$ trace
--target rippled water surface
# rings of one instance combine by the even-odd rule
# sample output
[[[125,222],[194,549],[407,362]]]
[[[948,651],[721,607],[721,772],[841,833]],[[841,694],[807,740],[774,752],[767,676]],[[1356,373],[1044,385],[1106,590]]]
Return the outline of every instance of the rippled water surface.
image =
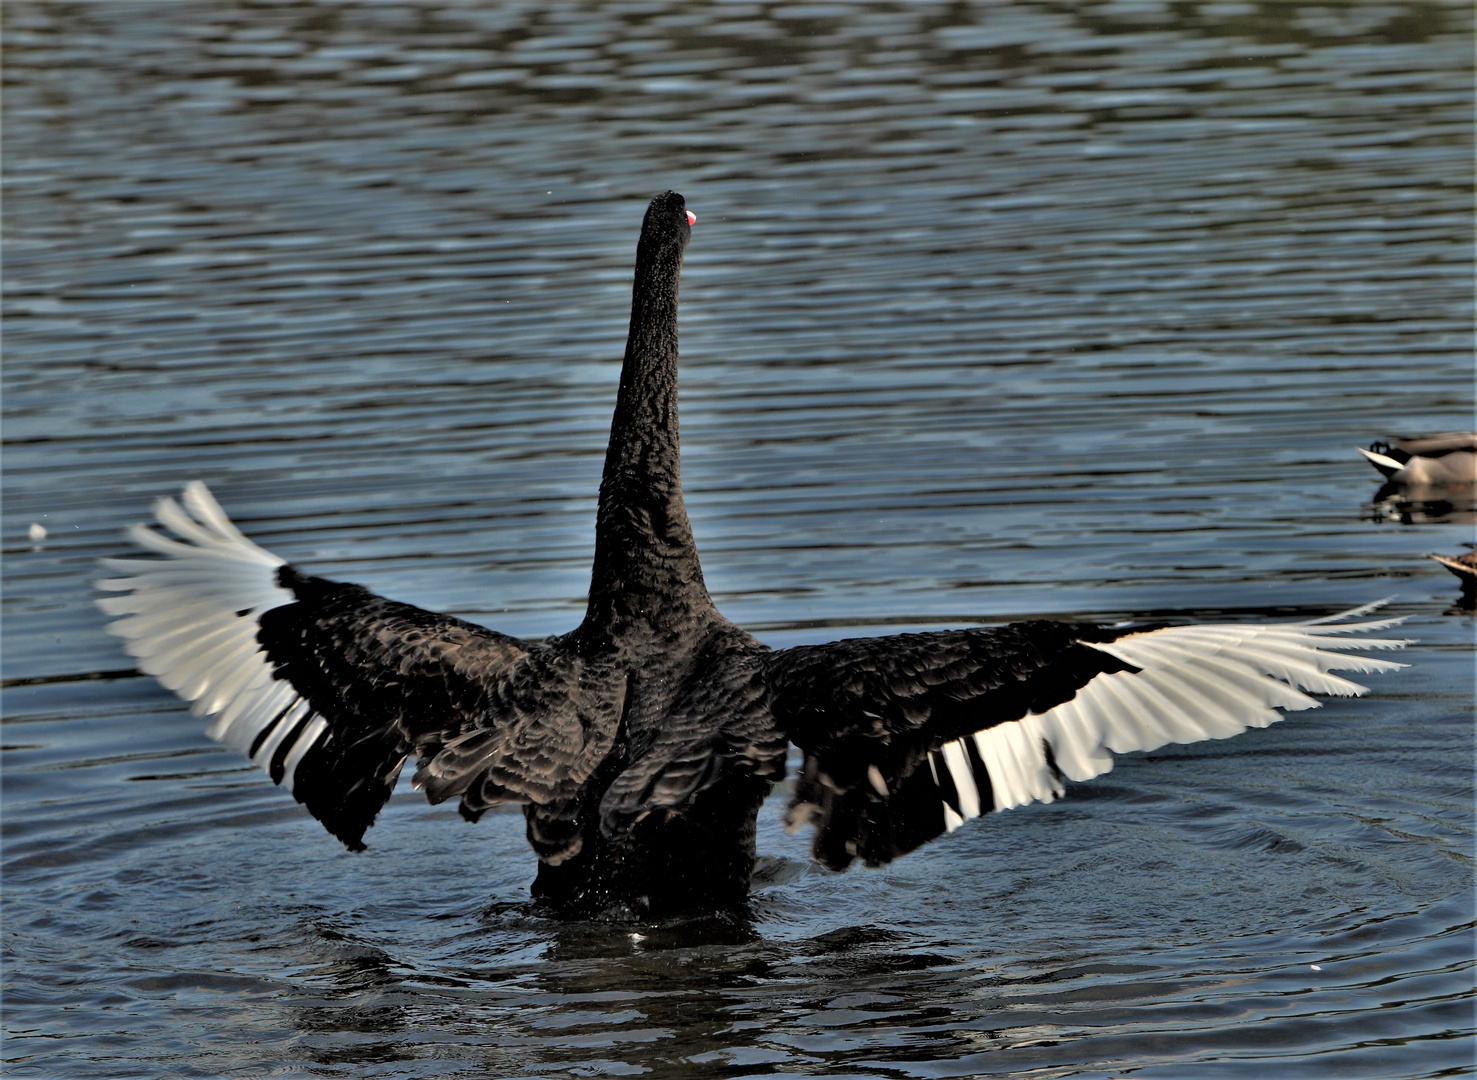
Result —
[[[42,3],[5,3],[4,1052],[7,1075],[48,1077],[1053,1076],[1437,1077],[1472,1067],[1472,616],[1454,608],[1455,580],[1424,556],[1472,538],[1462,507],[1414,513],[1373,502],[1379,478],[1353,451],[1380,436],[1471,426],[1471,20],[1466,3],[748,4]],[[876,872],[824,873],[780,827],[781,791],[761,815],[762,868],[747,918],[632,927],[552,923],[525,906],[534,866],[515,810],[469,825],[403,791],[354,857],[126,661],[91,606],[88,581],[153,498],[200,476],[252,536],[298,564],[527,637],[567,631],[584,610],[595,494],[623,341],[635,238],[646,199],[672,186],[700,215],[683,278],[684,476],[709,583],[725,613],[773,644],[1044,615],[1177,618],[1319,613],[1388,595],[1419,643],[1367,696],[1232,739],[1130,758],[1059,803],[992,816]]]

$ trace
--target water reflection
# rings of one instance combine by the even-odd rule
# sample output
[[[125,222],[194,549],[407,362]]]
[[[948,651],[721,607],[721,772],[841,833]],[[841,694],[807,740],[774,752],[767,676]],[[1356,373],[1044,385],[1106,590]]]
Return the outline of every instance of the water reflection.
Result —
[[[1460,525],[1477,524],[1477,504],[1472,485],[1405,485],[1386,483],[1379,488],[1369,506],[1371,520],[1393,522],[1405,525],[1451,524]]]
[[[928,1036],[929,1026],[950,1020],[958,959],[922,950],[910,935],[870,926],[843,927],[806,940],[768,940],[744,917],[677,921],[634,928],[538,919],[531,910],[502,909],[487,916],[490,934],[534,932],[546,945],[537,964],[477,965],[476,945],[454,975],[429,979],[393,963],[373,946],[339,931],[311,931],[333,955],[310,974],[319,994],[295,996],[290,1009],[318,1064],[406,1061],[421,1056],[417,1045],[432,1032],[451,1029],[496,1033],[473,1043],[458,1037],[459,1055],[498,1076],[565,1066],[681,1076],[700,1066],[722,1071],[758,1065],[839,1063],[858,1052],[872,1053],[925,1040],[931,1053],[968,1053],[980,1049],[974,1037],[942,1028]]]
[[[369,947],[354,946],[355,961],[371,971],[368,981],[338,968],[338,982],[316,996],[297,993],[289,1006],[305,1059],[320,1066],[400,1063],[395,1074],[413,1074],[433,1060],[508,1076],[563,1068],[665,1076],[724,1075],[766,1066],[810,1073],[874,1067],[884,1059],[892,1070],[973,1074],[1070,1067],[1069,1062],[1105,1054],[1123,1024],[1140,1034],[1142,1060],[1180,1063],[1185,1054],[1226,1053],[1233,1058],[1267,1045],[1266,1031],[1275,1032],[1282,1055],[1292,1048],[1329,1052],[1325,1033],[1337,1028],[1350,995],[1375,994],[1395,1004],[1418,994],[1438,1011],[1461,1000],[1466,965],[1458,958],[1467,929],[1458,906],[1438,905],[1425,914],[1356,911],[1298,933],[1273,931],[1170,953],[1145,942],[1131,958],[1098,957],[1070,942],[1031,960],[975,943],[932,952],[917,934],[866,926],[845,927],[804,940],[710,940],[695,927],[687,937],[671,926],[661,944],[606,925],[548,924],[549,950],[539,963],[499,969],[467,967],[455,977],[430,980],[407,974],[387,985]],[[1382,1018],[1374,1026],[1398,1062],[1399,1029]],[[1441,1053],[1439,1041],[1414,1040],[1420,1054]],[[1388,956],[1397,949],[1405,960],[1396,968]]]

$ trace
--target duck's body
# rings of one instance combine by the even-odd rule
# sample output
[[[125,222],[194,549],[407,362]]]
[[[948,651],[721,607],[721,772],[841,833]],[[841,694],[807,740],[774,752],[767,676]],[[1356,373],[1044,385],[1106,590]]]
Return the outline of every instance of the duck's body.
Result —
[[[631,327],[601,487],[591,588],[585,619],[570,633],[536,644],[302,573],[244,538],[198,481],[186,486],[183,508],[163,499],[157,516],[181,541],[135,526],[133,538],[166,560],[106,562],[129,576],[99,584],[122,594],[99,601],[143,668],[215,720],[209,734],[252,757],[351,849],[358,849],[409,756],[419,763],[414,782],[434,803],[455,797],[470,820],[500,803],[522,803],[539,867],[533,893],[562,914],[627,917],[738,903],[746,896],[755,856],[755,818],[793,743],[805,753],[790,821],[816,824],[814,856],[829,867],[884,863],[977,815],[1062,795],[1065,779],[1084,780],[1112,768],[1111,753],[1230,735],[1318,703],[1297,688],[1333,695],[1364,691],[1330,670],[1382,671],[1399,665],[1346,653],[1330,636],[1385,627],[1395,622],[1139,627],[1037,622],[771,650],[718,613],[707,593],[681,492],[677,408],[677,281],[692,220],[680,195],[667,191],[650,204],[639,243]],[[1391,648],[1402,642],[1365,639],[1363,647]]]

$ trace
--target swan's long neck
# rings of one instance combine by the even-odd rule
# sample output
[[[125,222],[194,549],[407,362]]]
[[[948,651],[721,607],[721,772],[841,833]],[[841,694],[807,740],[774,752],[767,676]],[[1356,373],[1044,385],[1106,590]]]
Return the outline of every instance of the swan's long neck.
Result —
[[[690,624],[694,613],[711,608],[682,494],[679,457],[677,305],[681,250],[654,253],[638,250],[630,329],[600,490],[593,571],[586,625],[616,631],[635,622],[653,626]]]

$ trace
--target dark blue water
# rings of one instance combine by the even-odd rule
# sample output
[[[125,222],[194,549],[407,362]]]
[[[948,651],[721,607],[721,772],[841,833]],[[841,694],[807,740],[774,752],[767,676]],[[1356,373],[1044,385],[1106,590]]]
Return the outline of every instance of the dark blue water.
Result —
[[[1473,617],[1454,607],[1456,580],[1424,556],[1472,539],[1471,508],[1376,504],[1377,476],[1353,449],[1383,436],[1472,426],[1472,19],[1465,4],[1051,3],[985,5],[110,3],[5,5],[4,1052],[6,1075],[47,1077],[1062,1076],[1432,1077],[1473,1067]],[[1100,618],[1312,615],[1388,595],[1419,642],[1369,694],[1240,738],[1130,757],[1062,802],[992,815],[878,872],[827,873],[780,826],[781,790],[761,815],[762,866],[748,917],[625,928],[548,922],[525,907],[534,866],[515,810],[469,825],[402,792],[354,857],[128,663],[90,603],[95,558],[123,553],[119,530],[189,478],[203,478],[253,538],[306,568],[526,637],[567,631],[584,611],[595,495],[624,336],[635,236],[646,199],[672,186],[699,215],[683,282],[684,481],[709,584],[725,613],[774,645],[1047,614]]]

